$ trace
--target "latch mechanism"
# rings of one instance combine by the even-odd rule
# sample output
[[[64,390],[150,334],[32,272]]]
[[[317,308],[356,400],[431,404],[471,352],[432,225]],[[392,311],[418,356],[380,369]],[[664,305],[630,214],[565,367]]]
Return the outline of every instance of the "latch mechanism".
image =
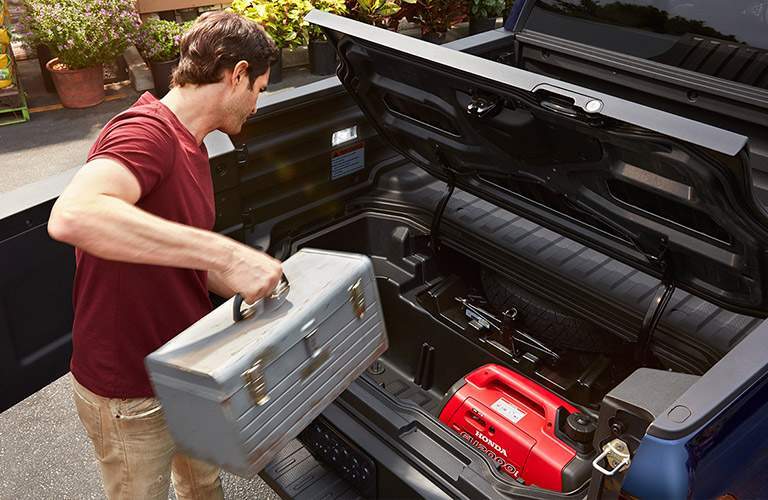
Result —
[[[501,108],[502,100],[495,96],[491,97],[485,96],[475,95],[467,106],[466,109],[467,114],[475,118],[483,118],[487,116],[490,116],[498,112]]]
[[[251,367],[242,373],[242,377],[245,382],[244,388],[248,390],[253,401],[257,406],[261,406],[265,404],[270,400],[267,392],[266,385],[262,369],[262,359],[256,359]]]
[[[364,293],[362,284],[359,278],[353,285],[349,287],[348,291],[350,296],[350,301],[353,307],[354,311],[358,318],[362,318],[364,316],[366,305]]]
[[[631,463],[630,452],[626,443],[620,439],[617,438],[607,443],[603,447],[603,452],[594,459],[592,464],[595,469],[607,476],[612,476],[617,473],[623,472],[628,469]],[[605,458],[607,463],[611,469],[607,470],[598,463]]]
[[[314,371],[325,363],[330,357],[330,351],[327,345],[322,347],[318,345],[316,336],[317,332],[317,328],[304,337],[304,341],[309,357],[307,365],[302,370],[302,379],[307,379]]]

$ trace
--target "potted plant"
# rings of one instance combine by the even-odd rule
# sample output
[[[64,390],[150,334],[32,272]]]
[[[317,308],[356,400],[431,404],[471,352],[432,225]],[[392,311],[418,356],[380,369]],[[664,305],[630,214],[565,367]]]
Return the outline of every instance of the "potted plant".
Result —
[[[336,69],[336,53],[334,47],[326,38],[321,28],[315,25],[308,26],[309,42],[309,51],[310,73],[318,75],[326,75],[333,74]],[[347,10],[345,0],[311,0],[313,8],[339,15],[347,15]]]
[[[277,47],[281,49],[279,58],[270,68],[269,83],[277,83],[282,81],[282,50],[295,48],[306,44],[308,22],[304,20],[304,16],[313,8],[309,0],[234,0],[231,5],[231,10],[243,16],[260,24],[274,41]]]
[[[350,17],[356,20],[382,28],[396,30],[397,24],[401,16],[398,15],[402,13],[402,3],[414,4],[416,0],[346,0],[347,9]]]
[[[149,63],[158,97],[164,96],[170,90],[172,73],[179,61],[179,47],[181,35],[192,26],[193,20],[182,25],[172,21],[157,19],[151,19],[144,22],[139,29],[136,44],[143,58]]]
[[[498,17],[504,14],[506,4],[504,0],[471,0],[469,16],[469,34],[474,34],[490,30],[495,28],[496,20]]]
[[[465,2],[453,0],[417,0],[415,4],[410,7],[411,12],[407,16],[409,21],[413,22],[419,25],[421,32],[422,38],[433,43],[443,43],[448,30],[456,24],[464,20],[467,15],[467,6]]]
[[[57,55],[46,64],[62,104],[69,108],[83,108],[96,105],[104,101],[103,64],[115,60],[135,38],[140,22],[133,0],[57,0],[54,4],[48,0],[25,0],[26,11],[21,21],[23,27],[22,32],[26,32],[32,45],[46,44]]]

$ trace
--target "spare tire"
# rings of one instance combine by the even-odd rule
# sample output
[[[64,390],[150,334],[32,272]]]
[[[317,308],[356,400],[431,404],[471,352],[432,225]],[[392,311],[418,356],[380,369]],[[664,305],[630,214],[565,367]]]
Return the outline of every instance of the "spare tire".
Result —
[[[548,300],[533,294],[516,285],[514,282],[491,271],[483,269],[481,275],[482,284],[488,303],[500,312],[514,307],[518,312],[521,324],[526,332],[556,351],[567,349],[591,352],[613,352],[620,344],[619,340],[600,330],[592,324],[569,313]]]

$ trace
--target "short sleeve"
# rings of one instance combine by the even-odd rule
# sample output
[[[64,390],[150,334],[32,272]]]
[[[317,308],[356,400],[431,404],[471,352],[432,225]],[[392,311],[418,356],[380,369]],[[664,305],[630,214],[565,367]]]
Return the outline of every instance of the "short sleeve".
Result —
[[[151,116],[131,116],[118,121],[110,125],[101,135],[89,153],[88,161],[101,157],[111,158],[121,163],[132,172],[140,184],[142,197],[146,196],[172,171],[175,158],[175,150],[172,136],[168,126],[159,119]]]

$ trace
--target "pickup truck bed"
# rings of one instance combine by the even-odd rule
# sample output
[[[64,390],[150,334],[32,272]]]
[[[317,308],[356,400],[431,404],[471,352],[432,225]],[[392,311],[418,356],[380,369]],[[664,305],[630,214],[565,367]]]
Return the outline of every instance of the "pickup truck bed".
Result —
[[[450,200],[445,212],[442,231],[450,247],[452,241],[462,243],[455,250],[466,251],[471,248],[475,257],[486,254],[485,265],[502,267],[507,270],[536,268],[539,273],[562,283],[559,300],[568,302],[583,314],[589,316],[592,301],[597,300],[604,305],[600,315],[610,314],[612,319],[609,323],[617,334],[632,342],[659,282],[656,278],[505,210],[461,190],[456,190]],[[704,373],[745,335],[760,323],[761,319],[729,311],[681,290],[676,290],[657,329],[655,351],[674,368],[697,374]],[[376,189],[354,202],[360,210],[402,207],[428,225],[434,209],[447,186],[415,166],[406,165],[379,176]],[[579,291],[568,295],[567,283],[579,283]],[[677,353],[679,349],[685,352],[685,360]],[[503,263],[498,254],[506,256]]]

